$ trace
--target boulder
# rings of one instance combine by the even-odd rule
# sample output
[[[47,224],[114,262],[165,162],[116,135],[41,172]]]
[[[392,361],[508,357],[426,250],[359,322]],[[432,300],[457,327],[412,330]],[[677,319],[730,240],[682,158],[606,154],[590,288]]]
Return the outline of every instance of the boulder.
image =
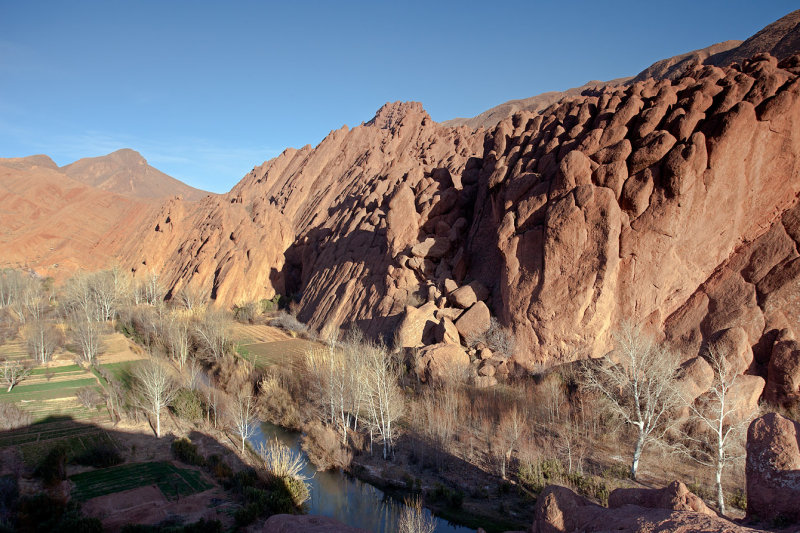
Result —
[[[449,251],[451,244],[449,239],[445,237],[428,237],[423,241],[414,245],[411,250],[412,255],[416,257],[423,258],[437,259],[442,257]]]
[[[749,426],[747,440],[746,476],[747,496],[747,513],[748,517],[769,522],[796,523],[800,524],[800,424],[775,413],[769,413],[753,421]]]
[[[794,340],[782,340],[774,344],[769,362],[765,395],[766,400],[776,405],[783,405],[788,406],[797,403],[800,399],[800,343]]]
[[[485,303],[479,301],[473,305],[458,318],[455,323],[456,327],[463,338],[468,342],[472,339],[476,339],[491,328],[491,315],[489,310]]]
[[[661,489],[619,488],[609,493],[608,508],[618,508],[624,505],[634,505],[647,508],[669,509],[679,511],[691,511],[715,517],[716,513],[707,507],[701,498],[692,493],[682,482],[676,481]]]
[[[460,345],[460,336],[458,331],[452,320],[444,316],[440,321],[436,328],[435,334],[436,342],[439,343],[455,344]]]
[[[552,485],[546,488],[539,497],[536,504],[534,521],[528,533],[607,533],[620,531],[642,533],[687,533],[710,532],[743,533],[756,531],[733,523],[712,513],[656,507],[646,507],[627,503],[615,508],[605,508],[595,504],[564,487]]]
[[[418,378],[424,382],[432,381],[437,382],[445,381],[458,374],[466,372],[470,364],[470,358],[461,346],[453,344],[438,343],[422,348],[418,353],[415,365]]]
[[[467,309],[469,308],[478,301],[484,301],[488,296],[488,291],[482,284],[474,281],[455,290],[448,295],[448,299],[451,304],[462,309]]]
[[[414,194],[410,187],[404,183],[399,186],[389,203],[389,208],[386,216],[387,234],[391,255],[395,256],[411,243],[415,241],[419,230],[418,215],[416,211]]]
[[[438,309],[434,302],[428,302],[417,308],[410,306],[406,307],[404,317],[401,322],[397,332],[397,339],[398,347],[407,348],[414,348],[423,346],[433,340],[435,334],[435,330],[439,322],[436,316]]]

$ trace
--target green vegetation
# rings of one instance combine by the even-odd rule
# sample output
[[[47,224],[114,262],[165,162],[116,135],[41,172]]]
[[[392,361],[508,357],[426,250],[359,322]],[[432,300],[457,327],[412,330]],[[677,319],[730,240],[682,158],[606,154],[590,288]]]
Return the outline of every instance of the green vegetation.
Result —
[[[166,498],[171,500],[208,490],[213,486],[207,481],[202,473],[194,470],[182,469],[166,462],[149,462],[129,464],[74,475],[69,478],[75,485],[72,495],[76,500],[85,501],[102,495],[111,494],[149,485],[156,485]]]
[[[202,466],[206,465],[206,460],[198,451],[197,447],[187,438],[181,438],[172,442],[171,449],[175,458],[184,463],[196,466]]]

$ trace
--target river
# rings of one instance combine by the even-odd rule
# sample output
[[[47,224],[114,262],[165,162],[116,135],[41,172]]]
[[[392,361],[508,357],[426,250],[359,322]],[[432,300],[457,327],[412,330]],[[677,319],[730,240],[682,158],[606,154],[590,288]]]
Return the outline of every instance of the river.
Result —
[[[379,533],[393,533],[398,530],[397,523],[404,503],[386,494],[380,489],[346,474],[339,470],[321,472],[316,470],[300,447],[300,433],[291,432],[269,423],[262,423],[256,434],[249,440],[257,450],[260,443],[276,438],[291,448],[294,452],[302,454],[307,463],[303,473],[310,478],[308,482],[311,498],[307,505],[310,514],[332,517],[347,525]],[[453,524],[444,519],[436,518],[436,533],[470,533],[475,530]]]

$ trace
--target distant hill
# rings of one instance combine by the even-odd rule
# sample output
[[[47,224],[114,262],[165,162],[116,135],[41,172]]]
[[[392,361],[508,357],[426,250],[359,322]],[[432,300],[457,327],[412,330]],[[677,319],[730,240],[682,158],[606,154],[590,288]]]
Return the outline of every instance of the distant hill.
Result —
[[[20,267],[31,268],[43,275],[62,278],[79,269],[94,269],[103,267],[113,262],[116,250],[97,246],[98,241],[110,233],[141,225],[155,202],[120,195],[99,189],[73,179],[66,175],[46,156],[34,156],[26,158],[0,159],[0,267]]]
[[[210,193],[193,188],[149,165],[139,152],[129,149],[121,149],[105,156],[81,159],[59,169],[71,178],[100,189],[135,198],[165,198],[179,195],[188,200],[199,200]]]

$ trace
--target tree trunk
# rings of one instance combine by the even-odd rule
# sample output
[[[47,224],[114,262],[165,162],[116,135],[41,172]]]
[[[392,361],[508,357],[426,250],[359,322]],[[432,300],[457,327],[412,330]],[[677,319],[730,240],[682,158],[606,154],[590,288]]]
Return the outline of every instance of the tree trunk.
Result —
[[[156,415],[156,434],[157,438],[160,438],[161,434],[160,429],[160,410],[156,410],[155,417]]]
[[[14,385],[14,382],[10,382],[7,391],[7,393],[10,393]]]
[[[719,511],[720,515],[725,516],[725,506],[723,489],[721,480],[723,467],[723,463],[721,461],[717,463],[715,476],[717,493],[717,504]]]
[[[644,443],[644,435],[640,434],[637,440],[632,463],[631,468],[631,479],[636,480],[637,471]]]

